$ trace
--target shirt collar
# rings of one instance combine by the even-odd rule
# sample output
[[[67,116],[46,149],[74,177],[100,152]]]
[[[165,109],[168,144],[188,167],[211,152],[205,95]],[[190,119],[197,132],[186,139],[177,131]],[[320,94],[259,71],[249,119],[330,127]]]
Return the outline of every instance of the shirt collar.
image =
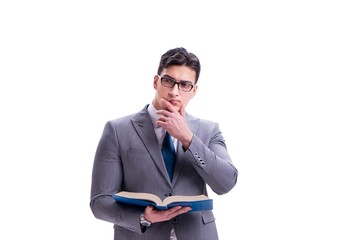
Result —
[[[154,127],[155,128],[159,128],[159,126],[157,126],[156,122],[159,118],[158,114],[156,113],[157,111],[153,105],[151,104],[149,104],[148,108],[148,112],[151,120]]]

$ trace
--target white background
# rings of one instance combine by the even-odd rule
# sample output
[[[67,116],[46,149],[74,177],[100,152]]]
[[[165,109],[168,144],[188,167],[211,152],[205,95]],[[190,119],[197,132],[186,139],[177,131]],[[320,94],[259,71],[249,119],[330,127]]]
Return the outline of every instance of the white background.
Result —
[[[202,66],[198,93],[186,110],[193,115],[219,122],[233,160],[239,171],[238,185],[229,193],[222,196],[213,196],[220,239],[246,240],[251,239],[344,239],[345,208],[343,163],[345,159],[344,95],[345,37],[345,9],[341,1],[330,0],[318,1],[297,0],[283,1],[157,1],[148,0],[118,1],[14,1],[0,2],[0,104],[1,108],[0,141],[0,197],[1,239],[113,239],[112,225],[94,218],[88,206],[92,165],[95,149],[106,121],[141,110],[143,106],[152,100],[154,93],[152,82],[162,53],[173,47],[183,46],[199,56]]]

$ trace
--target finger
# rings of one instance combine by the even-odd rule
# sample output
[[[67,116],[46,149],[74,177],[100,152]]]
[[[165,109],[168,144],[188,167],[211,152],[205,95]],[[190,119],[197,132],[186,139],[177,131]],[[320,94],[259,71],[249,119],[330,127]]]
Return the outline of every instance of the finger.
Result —
[[[151,212],[153,211],[153,206],[149,205],[145,208],[145,212],[148,212],[146,213]]]
[[[168,214],[170,214],[183,213],[191,210],[191,207],[187,206],[184,207],[180,206],[176,206],[172,208],[168,210],[167,209]]]
[[[175,207],[165,210],[161,211],[167,216],[167,218],[173,217],[176,212],[181,209],[182,209],[182,206],[175,206]]]
[[[157,120],[157,121],[166,122],[170,119],[171,119],[171,116],[167,116],[162,114],[162,115],[159,116]]]
[[[161,98],[161,100],[166,107],[166,109],[170,111],[171,112],[172,112],[176,111],[172,104],[167,100],[163,98]]]
[[[177,211],[183,207],[181,206],[176,206],[171,208],[165,211],[169,212],[167,213],[172,213]]]
[[[192,210],[192,208],[188,206],[184,207],[183,207],[179,209],[176,211],[175,212],[175,213],[180,214],[185,213],[191,210]]]
[[[170,117],[171,114],[172,113],[166,110],[157,110],[156,113],[162,116],[169,117]]]
[[[158,126],[162,126],[162,124],[164,125],[168,123],[171,118],[168,116],[162,115],[157,119],[156,123]]]
[[[173,211],[170,215],[169,213],[169,218],[172,218],[178,216],[178,215],[186,213],[192,210],[192,208],[188,206],[189,207],[182,207]]]

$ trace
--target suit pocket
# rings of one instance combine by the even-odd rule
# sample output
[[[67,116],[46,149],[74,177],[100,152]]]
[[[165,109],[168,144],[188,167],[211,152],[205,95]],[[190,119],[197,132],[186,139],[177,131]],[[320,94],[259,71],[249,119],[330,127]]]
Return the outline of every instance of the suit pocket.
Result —
[[[202,220],[204,224],[208,224],[208,223],[216,221],[215,220],[215,219],[214,215],[212,211],[206,211],[208,212],[203,212],[202,215]]]

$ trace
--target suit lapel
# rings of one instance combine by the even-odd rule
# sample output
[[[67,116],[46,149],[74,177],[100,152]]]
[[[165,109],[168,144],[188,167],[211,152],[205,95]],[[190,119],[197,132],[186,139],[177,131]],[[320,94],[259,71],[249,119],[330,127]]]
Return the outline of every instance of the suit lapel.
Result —
[[[166,169],[159,145],[158,141],[156,137],[152,123],[149,115],[147,109],[147,105],[145,108],[133,117],[132,122],[133,126],[135,129],[139,137],[145,146],[151,157],[157,166],[159,170],[168,182],[170,183],[170,180],[168,175]]]

